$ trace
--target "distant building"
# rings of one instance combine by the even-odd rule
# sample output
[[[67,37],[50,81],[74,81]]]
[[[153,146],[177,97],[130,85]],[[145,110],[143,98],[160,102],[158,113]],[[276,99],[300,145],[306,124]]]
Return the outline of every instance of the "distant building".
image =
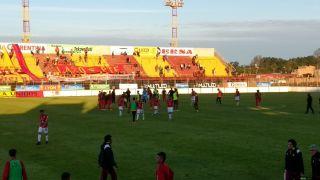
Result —
[[[301,67],[297,67],[299,68],[291,73],[298,77],[314,77],[316,72],[316,67],[314,66],[299,66]]]

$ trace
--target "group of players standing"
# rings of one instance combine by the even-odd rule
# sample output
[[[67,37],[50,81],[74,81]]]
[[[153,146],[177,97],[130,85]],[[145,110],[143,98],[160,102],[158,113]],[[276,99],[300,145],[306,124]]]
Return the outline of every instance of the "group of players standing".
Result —
[[[132,114],[132,122],[135,122],[140,119],[144,120],[145,116],[144,117],[144,112],[145,106],[149,105],[150,109],[153,109],[153,116],[160,114],[161,101],[166,104],[168,116],[168,120],[172,120],[174,111],[178,111],[179,105],[179,93],[177,88],[171,88],[167,93],[166,89],[163,89],[160,98],[160,93],[156,87],[153,91],[149,88],[144,88],[142,94],[138,90],[136,95],[132,97],[130,89],[129,89],[117,98],[117,102],[115,101],[116,97],[115,94],[115,90],[111,91],[107,94],[106,92],[100,91],[98,95],[98,108],[101,110],[112,110],[111,105],[117,103],[120,117],[123,116],[123,112],[127,109],[127,112]],[[198,99],[196,91],[192,91],[192,101],[195,107],[198,112]]]

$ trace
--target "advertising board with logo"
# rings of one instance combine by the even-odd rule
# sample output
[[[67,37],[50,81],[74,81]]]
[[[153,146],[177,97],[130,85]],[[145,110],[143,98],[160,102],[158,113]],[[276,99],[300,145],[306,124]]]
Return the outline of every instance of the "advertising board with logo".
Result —
[[[64,91],[71,91],[80,90],[84,90],[84,86],[80,84],[65,84],[61,86],[61,90]]]
[[[0,86],[0,92],[6,92],[11,91],[11,86]]]
[[[133,90],[137,90],[138,89],[138,85],[136,84],[119,84],[119,89],[123,91],[124,90],[128,90],[126,89]]]
[[[61,89],[61,85],[41,85],[40,88],[41,91],[60,91]]]
[[[154,88],[159,89],[164,89],[168,88],[168,85],[166,84],[146,84],[145,83],[144,88],[156,89]]]
[[[39,98],[43,97],[43,91],[18,91],[20,92],[16,92],[16,97],[19,98]]]
[[[228,87],[233,88],[238,88],[247,87],[247,82],[228,82],[227,85],[228,83]]]
[[[176,82],[175,87],[179,89],[189,88],[189,87],[188,83],[177,83]]]
[[[0,94],[0,98],[9,98],[16,97],[16,95],[14,91],[1,91]]]
[[[90,84],[90,90],[110,90],[110,85],[108,84]]]
[[[194,86],[194,88],[213,88],[217,87],[217,84],[212,82],[210,83],[196,83]]]
[[[16,92],[21,91],[40,91],[40,85],[18,85],[17,87],[16,85],[15,91],[18,91]]]
[[[256,83],[257,87],[269,87],[273,84],[270,82],[258,82]]]
[[[134,47],[134,52],[140,52],[138,53],[142,56],[156,56],[157,52],[157,48],[155,47]]]
[[[165,47],[161,47],[160,50],[160,55],[175,56],[194,56],[194,49],[192,48],[173,48]]]

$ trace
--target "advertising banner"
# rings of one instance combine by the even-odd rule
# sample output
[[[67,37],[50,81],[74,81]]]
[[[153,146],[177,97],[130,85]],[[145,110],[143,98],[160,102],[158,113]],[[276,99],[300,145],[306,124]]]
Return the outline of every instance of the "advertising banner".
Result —
[[[256,83],[257,87],[269,87],[273,84],[270,82],[258,82]]]
[[[111,54],[116,55],[133,55],[134,51],[134,48],[130,46],[111,46],[110,49]]]
[[[11,91],[11,86],[0,86],[0,92],[6,92]]]
[[[215,83],[198,83],[194,85],[194,88],[213,88],[217,87],[217,84]]]
[[[61,86],[61,90],[64,91],[69,91],[80,90],[84,90],[84,89],[83,85],[79,84],[65,84]]]
[[[228,82],[227,85],[228,83],[228,87],[234,88],[238,88],[247,87],[247,82]]]
[[[2,92],[0,92],[0,98],[9,98],[16,97],[16,95],[14,91],[5,91],[7,92],[4,91]]]
[[[168,88],[168,85],[166,84],[146,84],[145,83],[144,88],[156,89],[154,88],[159,89],[164,89]]]
[[[110,85],[108,84],[90,84],[90,90],[110,90]]]
[[[41,91],[60,91],[61,90],[61,86],[59,85],[41,85],[40,88]]]
[[[196,55],[194,53],[194,49],[192,48],[175,48],[161,47],[160,50],[160,55],[175,56],[192,56]]]
[[[137,52],[135,53],[139,52],[140,56],[156,56],[158,51],[156,47],[135,47],[134,50],[134,52]]]
[[[19,91],[21,92],[16,92],[16,97],[19,98],[35,98],[35,97],[39,98],[43,97],[43,91]]]
[[[176,82],[175,87],[179,89],[189,88],[189,87],[188,83],[177,83]]]
[[[17,85],[15,89],[18,93],[18,91],[40,91],[40,85],[19,85],[18,86]]]
[[[119,84],[119,89],[124,90],[131,89],[129,90],[134,90],[138,89],[138,85],[136,84]]]

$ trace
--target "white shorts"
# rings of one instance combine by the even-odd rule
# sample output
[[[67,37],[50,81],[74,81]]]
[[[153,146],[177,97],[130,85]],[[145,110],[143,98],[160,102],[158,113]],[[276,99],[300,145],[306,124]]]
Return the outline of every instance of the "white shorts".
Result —
[[[123,106],[119,106],[118,108],[121,112],[123,110]]]
[[[38,133],[43,133],[48,134],[48,128],[44,128],[40,127],[39,126]]]
[[[158,106],[154,106],[154,108],[153,106],[154,110],[158,110]]]
[[[240,101],[240,96],[235,96],[235,101]]]
[[[173,113],[173,107],[169,107],[167,108],[168,112],[169,113]]]
[[[137,114],[143,114],[143,109],[137,109]]]

